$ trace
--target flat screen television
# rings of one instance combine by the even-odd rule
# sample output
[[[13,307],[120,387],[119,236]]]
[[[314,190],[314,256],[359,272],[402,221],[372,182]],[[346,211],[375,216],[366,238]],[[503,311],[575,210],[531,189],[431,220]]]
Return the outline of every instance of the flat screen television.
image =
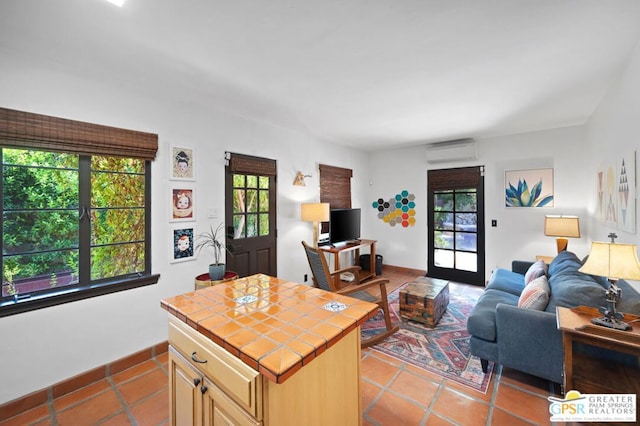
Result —
[[[361,208],[355,208],[353,209],[334,209],[330,210],[330,217],[329,234],[330,244],[335,245],[354,241],[360,239],[361,221]]]

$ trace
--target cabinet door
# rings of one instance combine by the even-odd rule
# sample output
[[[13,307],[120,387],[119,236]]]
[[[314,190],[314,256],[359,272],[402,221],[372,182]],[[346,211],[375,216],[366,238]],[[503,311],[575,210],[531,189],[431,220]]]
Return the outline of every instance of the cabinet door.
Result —
[[[219,388],[211,381],[205,378],[205,386],[207,390],[203,396],[204,424],[215,426],[259,426],[263,423],[257,420],[249,415]]]
[[[201,389],[202,383],[202,375],[196,370],[179,354],[170,347],[169,356],[169,377],[170,399],[170,411],[171,425],[175,426],[190,425],[202,425],[203,415],[202,404],[203,398]]]

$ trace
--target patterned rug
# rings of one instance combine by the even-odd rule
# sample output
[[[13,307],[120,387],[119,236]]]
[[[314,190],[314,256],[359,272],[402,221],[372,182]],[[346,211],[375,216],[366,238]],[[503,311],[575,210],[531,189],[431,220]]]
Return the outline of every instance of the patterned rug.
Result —
[[[404,285],[389,294],[389,300],[392,322],[400,324],[400,330],[381,343],[370,348],[410,364],[434,373],[480,392],[486,393],[494,364],[490,363],[486,376],[482,371],[479,358],[470,356],[469,340],[470,336],[466,329],[466,319],[484,288],[449,282],[450,302],[445,313],[433,329],[416,322],[404,320],[399,316],[399,293]],[[366,322],[362,327],[362,337],[366,338],[385,329],[383,316],[381,310],[377,316]]]

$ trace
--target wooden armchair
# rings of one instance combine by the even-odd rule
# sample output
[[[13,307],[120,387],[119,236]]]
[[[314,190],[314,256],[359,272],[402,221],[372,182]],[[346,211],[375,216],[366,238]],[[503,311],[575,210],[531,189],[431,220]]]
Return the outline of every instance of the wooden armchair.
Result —
[[[310,246],[303,241],[302,244],[305,250],[313,276],[313,282],[315,287],[328,291],[370,302],[378,304],[379,308],[383,310],[386,328],[386,332],[380,333],[361,342],[361,347],[364,348],[374,345],[382,341],[399,330],[399,326],[394,326],[391,322],[390,313],[388,303],[386,285],[390,280],[379,278],[360,285],[359,278],[359,266],[353,266],[330,272],[324,253],[320,249]],[[352,272],[355,277],[355,281],[347,285],[340,285],[342,282],[334,277],[344,272]],[[371,293],[366,290],[370,289],[375,289]],[[335,283],[340,283],[338,288]],[[377,294],[379,290],[379,297]]]

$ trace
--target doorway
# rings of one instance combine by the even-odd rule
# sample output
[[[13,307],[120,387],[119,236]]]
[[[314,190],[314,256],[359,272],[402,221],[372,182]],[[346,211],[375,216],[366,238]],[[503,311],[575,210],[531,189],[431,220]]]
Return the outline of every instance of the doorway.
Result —
[[[428,183],[428,276],[476,285],[484,285],[485,277],[485,261],[484,202],[484,167],[472,167],[437,170],[429,170],[427,175]]]
[[[225,207],[226,243],[229,250],[226,257],[226,269],[237,272],[240,277],[261,273],[276,277],[277,273],[276,180],[276,160],[231,153],[226,153],[227,163],[225,170]]]

